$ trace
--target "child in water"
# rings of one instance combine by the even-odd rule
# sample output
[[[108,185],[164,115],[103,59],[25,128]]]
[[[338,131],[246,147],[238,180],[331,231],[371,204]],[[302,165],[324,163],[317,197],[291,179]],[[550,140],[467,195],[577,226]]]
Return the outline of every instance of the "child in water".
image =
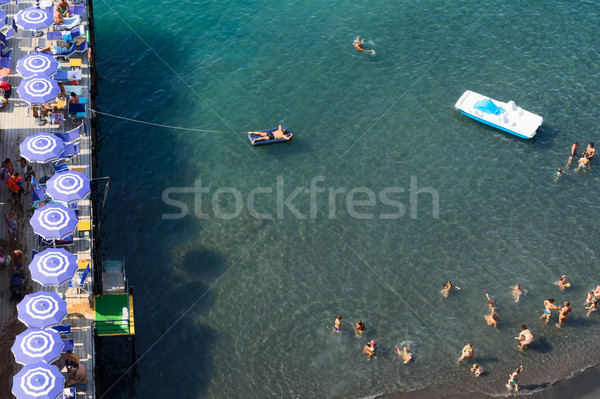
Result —
[[[482,368],[477,364],[476,363],[472,365],[471,372],[474,372],[475,377],[479,377],[483,372]]]
[[[589,317],[591,313],[596,311],[598,310],[599,304],[598,299],[595,299],[590,305],[585,308],[588,310],[587,316]]]
[[[584,305],[587,306],[588,306],[593,303],[594,299],[595,299],[593,291],[589,291]]]
[[[398,346],[394,346],[397,350],[399,356],[403,358],[405,364],[411,361],[412,359],[412,353],[411,355],[408,351],[408,349],[405,345],[402,350],[401,352]]]
[[[562,275],[561,279],[558,282],[559,289],[564,290],[565,288],[569,288],[571,285],[571,284],[567,282],[566,275]]]

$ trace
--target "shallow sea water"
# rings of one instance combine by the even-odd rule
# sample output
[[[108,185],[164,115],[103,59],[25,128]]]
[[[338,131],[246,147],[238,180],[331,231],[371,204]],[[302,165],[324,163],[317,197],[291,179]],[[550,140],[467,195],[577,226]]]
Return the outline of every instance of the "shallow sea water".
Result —
[[[468,377],[468,367],[455,362],[467,341],[475,343],[477,360],[494,380],[522,362],[532,381],[551,382],[596,361],[599,319],[584,317],[585,292],[598,283],[597,189],[600,175],[595,167],[581,174],[571,165],[558,181],[553,172],[566,164],[571,143],[579,139],[581,148],[596,138],[600,117],[595,110],[600,66],[596,35],[600,4],[586,1],[471,2],[344,1],[326,5],[321,2],[229,1],[166,2],[95,3],[97,71],[100,77],[97,99],[98,111],[158,124],[228,132],[204,133],[148,126],[101,115],[98,150],[101,175],[111,176],[108,200],[101,211],[100,240],[105,258],[125,258],[129,280],[135,287],[138,364],[135,397],[362,397],[400,390],[408,390]],[[474,122],[452,110],[455,102],[467,88],[543,115],[544,124],[533,141],[522,141]],[[273,127],[286,124],[296,135],[292,143],[252,148],[242,132]],[[538,322],[544,298],[572,301],[574,310],[564,330]],[[538,342],[526,353],[518,351],[513,338],[527,322]],[[485,324],[486,291],[497,301],[500,317],[497,331]],[[290,200],[298,214],[276,200],[312,185],[325,189],[312,198],[305,190]],[[367,361],[361,350],[367,339],[376,339],[381,352],[376,360]],[[395,353],[394,345],[409,344],[415,363],[405,367]],[[373,218],[360,220],[345,207],[349,191],[369,205],[356,206],[357,214]],[[359,33],[376,55],[358,54],[350,44]],[[463,289],[444,300],[438,292],[448,278]],[[513,302],[510,291],[517,281],[530,292],[518,305]],[[466,390],[495,391],[486,381],[464,382]],[[256,192],[254,210],[274,217],[263,221],[252,216],[246,202]],[[363,338],[355,338],[350,327],[361,318],[368,326]],[[566,273],[574,286],[562,293],[553,283]],[[342,335],[330,334],[336,314],[343,314]],[[185,218],[163,219],[180,211],[179,205],[189,209]],[[216,217],[215,208],[229,214],[240,213],[230,220]],[[195,185],[208,188],[208,193],[191,194]],[[234,193],[240,193],[244,206],[237,207]],[[180,204],[165,203],[165,194]]]

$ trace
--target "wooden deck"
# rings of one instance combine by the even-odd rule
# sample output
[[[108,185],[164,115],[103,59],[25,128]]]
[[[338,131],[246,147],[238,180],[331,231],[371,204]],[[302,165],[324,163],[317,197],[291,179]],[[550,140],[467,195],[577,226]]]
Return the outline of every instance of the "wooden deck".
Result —
[[[81,124],[83,119],[72,120],[65,117],[65,123],[63,127],[48,124],[39,128],[35,123],[35,119],[31,116],[29,104],[19,99],[17,88],[22,79],[16,71],[17,60],[25,55],[34,51],[35,46],[46,46],[45,37],[35,39],[31,31],[19,29],[13,38],[8,40],[9,48],[12,48],[12,73],[4,79],[12,86],[12,95],[6,108],[0,110],[0,157],[11,159],[15,170],[22,172],[18,161],[20,157],[19,144],[28,136],[38,132],[67,131]],[[64,293],[67,302],[69,314],[63,323],[72,325],[71,337],[75,342],[74,353],[78,354],[87,371],[86,389],[77,393],[77,398],[91,398],[95,397],[94,372],[94,350],[92,324],[94,317],[91,284],[92,272],[88,278],[87,292],[80,289],[68,288],[65,282],[57,291]],[[0,397],[14,397],[11,393],[12,377],[21,367],[15,361],[10,349],[17,334],[25,330],[25,326],[16,320],[16,302],[9,301],[10,294],[9,285],[11,270],[10,266],[5,266],[0,275],[0,329],[2,336],[0,347]],[[23,212],[12,204],[8,187],[1,185],[0,190],[0,212],[3,218],[10,210],[15,210],[19,219],[19,233],[17,241],[9,241],[6,228],[0,229],[0,244],[8,251],[21,248],[25,255],[25,266],[30,263],[33,251],[38,251],[37,236],[33,233],[29,220],[30,216],[31,192],[22,198]],[[81,153],[68,161],[69,168],[82,170],[91,180],[92,176],[92,164],[89,110],[90,98],[90,72],[87,52],[76,53],[70,58],[78,58],[82,60],[82,72],[83,78],[80,82],[82,95],[88,99],[87,115],[85,122],[88,129],[88,135],[80,139]],[[68,249],[77,255],[79,259],[89,259],[92,267],[96,267],[96,261],[93,257],[92,244],[92,233],[83,238],[78,238],[76,232],[74,242]],[[19,1],[18,6],[13,2],[2,7],[7,10],[9,24],[18,11],[36,6],[33,1]],[[86,200],[79,203],[79,219],[90,219],[92,214],[92,201]],[[37,163],[33,164],[37,180],[45,176],[49,177],[54,173],[50,166]],[[29,278],[29,271],[26,267],[28,293],[37,291],[44,288]],[[88,17],[86,8],[86,14],[82,19],[83,24],[87,25]],[[67,70],[70,64],[64,61],[61,66]],[[55,287],[46,287],[47,291],[54,291]]]

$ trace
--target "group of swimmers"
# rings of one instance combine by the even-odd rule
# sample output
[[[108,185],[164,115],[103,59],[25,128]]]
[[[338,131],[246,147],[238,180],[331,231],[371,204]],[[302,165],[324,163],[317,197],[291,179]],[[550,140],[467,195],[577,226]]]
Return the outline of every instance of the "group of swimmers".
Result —
[[[570,302],[566,300],[563,305],[555,306],[555,299],[550,297],[544,301],[544,312],[540,318],[550,322],[553,310],[558,309],[559,313],[557,327],[562,328],[572,309]],[[529,347],[534,341],[533,335],[526,324],[520,324],[521,331],[515,338],[518,342],[518,348],[523,350]],[[587,316],[599,309],[600,293],[600,284],[594,290],[588,292],[584,308],[588,311]],[[484,318],[489,326],[497,327],[498,314],[494,300],[486,293],[486,297],[491,313]],[[510,374],[506,387],[510,390],[518,391],[518,378],[524,369],[522,365]],[[473,360],[474,354],[474,346],[472,342],[468,342],[463,348],[457,362],[467,359]],[[372,339],[364,346],[363,351],[367,356],[368,360],[376,356],[377,346],[376,341]],[[398,355],[403,359],[405,364],[414,359],[407,346],[400,348],[395,345]],[[513,299],[517,304],[523,294],[527,294],[527,290],[524,289],[517,283],[512,290]],[[460,287],[454,285],[450,280],[443,284],[442,294],[446,299],[453,289],[460,291]],[[364,321],[358,320],[354,328],[355,336],[361,337],[366,328]],[[561,291],[571,286],[565,274],[555,283]],[[338,315],[334,322],[333,333],[341,333],[342,316]],[[473,363],[471,371],[477,378],[483,374],[483,370],[479,364]]]
[[[581,158],[578,161],[578,167],[583,170],[587,168],[591,165],[591,160],[595,154],[594,142],[590,142],[582,154]],[[569,158],[567,164],[565,168],[568,168],[572,161],[575,156],[576,158],[579,145],[579,141],[575,141],[572,145]],[[555,174],[559,178],[564,172],[562,168],[559,168]]]

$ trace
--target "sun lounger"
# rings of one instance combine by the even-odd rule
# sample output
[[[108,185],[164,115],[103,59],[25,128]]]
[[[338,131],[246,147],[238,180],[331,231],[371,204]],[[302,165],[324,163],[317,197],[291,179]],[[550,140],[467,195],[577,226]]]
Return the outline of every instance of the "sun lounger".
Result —
[[[67,132],[54,133],[56,136],[63,140],[63,143],[67,144],[72,143],[78,140],[80,137],[83,130],[83,124]]]
[[[82,71],[80,70],[58,70],[52,77],[55,81],[60,82],[65,82],[78,81],[82,79]]]
[[[72,42],[78,37],[85,36],[85,30],[84,26],[77,26],[68,32],[64,31],[60,31],[48,32],[46,35],[46,39],[52,41],[56,41],[63,40],[68,43]]]
[[[55,30],[69,30],[73,28],[81,23],[81,16],[79,15],[75,15],[71,17],[69,17],[64,19],[64,23],[60,25],[53,25]]]

